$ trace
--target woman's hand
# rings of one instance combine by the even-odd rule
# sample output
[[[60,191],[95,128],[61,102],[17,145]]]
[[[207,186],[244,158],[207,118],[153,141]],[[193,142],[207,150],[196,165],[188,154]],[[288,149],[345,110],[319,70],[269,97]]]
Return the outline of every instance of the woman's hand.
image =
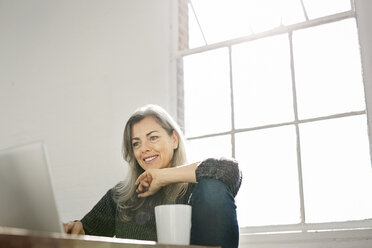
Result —
[[[85,234],[82,223],[79,221],[77,221],[73,222],[71,221],[67,223],[63,223],[64,228],[64,232],[67,234],[74,234],[85,235]]]
[[[163,180],[162,176],[167,169],[149,169],[141,174],[137,179],[135,183],[137,187],[136,191],[138,195],[139,198],[146,197],[155,194],[158,190],[159,192],[160,188],[166,185]]]

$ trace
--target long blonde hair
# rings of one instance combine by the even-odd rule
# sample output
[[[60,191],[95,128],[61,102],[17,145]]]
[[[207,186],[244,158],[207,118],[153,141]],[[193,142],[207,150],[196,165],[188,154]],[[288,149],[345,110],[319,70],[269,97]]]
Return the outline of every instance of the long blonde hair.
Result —
[[[154,118],[166,131],[171,136],[175,131],[178,136],[178,146],[174,151],[173,157],[171,163],[171,167],[175,167],[187,163],[184,138],[179,126],[169,114],[162,108],[156,105],[147,105],[136,110],[129,119],[126,124],[123,135],[122,152],[124,159],[129,164],[129,172],[126,179],[117,184],[114,189],[114,200],[117,204],[120,218],[124,221],[129,221],[131,220],[136,209],[142,206],[147,199],[147,198],[138,199],[136,192],[135,182],[139,175],[145,171],[142,168],[138,163],[134,155],[131,138],[133,125],[148,117]],[[148,203],[151,206],[162,204],[168,204],[175,203],[178,197],[182,197],[185,193],[189,185],[185,183],[178,183],[176,184],[171,184],[161,189],[156,195],[158,196]]]

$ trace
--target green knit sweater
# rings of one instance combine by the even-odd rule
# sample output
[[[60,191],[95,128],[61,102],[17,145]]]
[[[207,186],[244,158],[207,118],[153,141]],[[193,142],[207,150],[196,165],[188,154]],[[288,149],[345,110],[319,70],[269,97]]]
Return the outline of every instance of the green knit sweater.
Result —
[[[83,225],[85,233],[88,235],[105,236],[130,239],[149,240],[156,241],[156,227],[155,222],[154,209],[149,207],[145,204],[136,211],[131,221],[123,222],[119,217],[116,203],[113,199],[114,188],[109,190],[93,208],[89,213],[87,213],[81,221]],[[235,198],[241,184],[242,176],[238,166],[238,163],[234,160],[224,158],[218,159],[209,158],[201,163],[196,170],[196,178],[198,182],[205,178],[211,178],[221,180],[229,188]],[[194,188],[195,184],[190,184],[187,192],[182,198],[178,199],[176,203],[181,204],[186,204]],[[150,196],[149,199],[155,196]]]

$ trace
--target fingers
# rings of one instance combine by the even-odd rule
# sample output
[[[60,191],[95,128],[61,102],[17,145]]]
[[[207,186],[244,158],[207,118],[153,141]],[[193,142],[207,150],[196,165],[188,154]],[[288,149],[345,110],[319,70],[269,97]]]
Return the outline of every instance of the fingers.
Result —
[[[143,187],[149,187],[150,184],[145,180],[144,180],[140,182],[140,185]]]
[[[152,178],[151,173],[150,173],[146,171],[140,175],[137,179],[135,183],[135,184],[137,187],[136,191],[137,193],[141,193],[147,191],[151,184],[152,180]]]
[[[63,223],[64,232],[67,234],[69,230],[68,227],[68,223]]]
[[[139,185],[141,182],[143,185],[143,182],[146,182],[147,187],[148,186],[152,179],[151,173],[147,171],[146,171],[142,173],[137,179],[135,183],[135,185]]]
[[[145,197],[152,195],[157,192],[160,188],[159,183],[157,183],[156,174],[157,176],[157,170],[159,169],[149,169],[141,174],[137,179],[135,183],[137,187],[136,192],[138,195],[136,195],[140,198]]]
[[[74,222],[75,224],[72,229],[71,234],[76,234],[83,235],[85,234],[82,223],[80,222]]]
[[[146,191],[146,192],[138,194],[137,196],[138,198],[142,198],[152,195],[148,192],[150,191]]]
[[[64,232],[67,234],[78,234],[83,235],[85,234],[82,223],[79,221],[71,222],[73,221],[66,223],[63,224],[64,228]]]
[[[145,172],[141,174],[137,179],[135,183],[135,185],[139,185],[139,184],[143,179],[145,176],[144,174],[147,172]]]
[[[138,193],[146,191],[147,187],[143,187],[145,186],[141,183],[140,183],[137,188],[136,191]]]
[[[136,190],[136,193],[140,193],[148,191],[148,190],[150,186],[150,185],[147,181],[144,181],[140,182]]]
[[[74,224],[74,222],[70,222],[66,223],[63,223],[64,228],[64,232],[67,234],[70,234]]]

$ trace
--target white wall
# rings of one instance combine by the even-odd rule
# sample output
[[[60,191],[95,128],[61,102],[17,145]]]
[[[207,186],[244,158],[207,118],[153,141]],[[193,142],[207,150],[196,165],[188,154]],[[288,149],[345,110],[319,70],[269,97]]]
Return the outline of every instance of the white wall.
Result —
[[[170,53],[170,0],[54,0],[0,0],[0,149],[40,139],[45,140],[48,148],[57,199],[63,221],[81,218],[100,198],[106,191],[124,177],[125,165],[121,158],[121,136],[126,119],[135,108],[147,103],[155,103],[169,109],[171,104],[169,61]]]

